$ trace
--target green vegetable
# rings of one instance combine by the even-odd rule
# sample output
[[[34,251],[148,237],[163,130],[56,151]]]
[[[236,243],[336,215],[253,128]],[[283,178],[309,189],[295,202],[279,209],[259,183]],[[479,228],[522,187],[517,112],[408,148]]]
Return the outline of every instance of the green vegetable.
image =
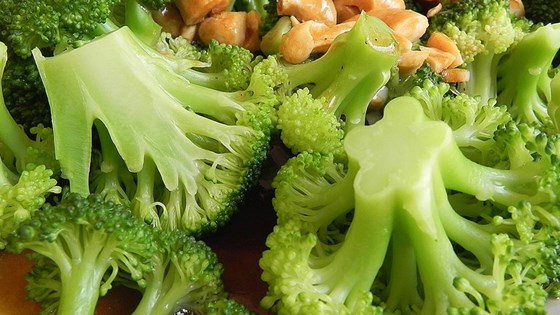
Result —
[[[132,287],[142,292],[142,297],[133,313],[135,315],[158,314],[173,314],[179,310],[184,309],[197,314],[251,314],[245,307],[235,301],[228,298],[221,279],[223,268],[216,255],[205,243],[197,240],[185,233],[160,230],[155,234],[157,246],[156,252],[152,259],[153,263],[153,270],[146,274],[145,281],[141,286]],[[132,280],[127,282],[133,284],[137,283]]]
[[[54,158],[54,147],[52,139],[53,135],[51,130],[40,125],[32,128],[30,132],[36,139],[30,138],[11,116],[0,92],[0,235],[0,249],[4,249],[8,235],[17,229],[18,225],[43,205],[47,196],[52,193],[60,193],[56,178],[59,170],[58,164]],[[0,41],[0,83],[8,56],[6,46]]]
[[[523,4],[525,12],[525,16],[532,21],[536,23],[548,24],[551,23],[556,23],[560,22],[560,11],[554,9],[559,7],[560,3],[554,1],[536,0],[524,0]]]
[[[34,298],[42,303],[45,310],[57,309],[57,314],[93,314],[99,297],[105,295],[112,286],[114,278],[121,272],[134,273],[133,280],[143,280],[143,274],[151,269],[151,258],[155,250],[155,246],[151,228],[133,216],[129,209],[117,204],[106,202],[99,196],[91,195],[85,198],[77,194],[69,194],[60,202],[52,206],[48,204],[20,226],[17,232],[11,235],[8,248],[15,253],[21,253],[24,249],[34,251],[30,257],[36,260],[39,267],[31,276],[30,289]]]
[[[547,293],[545,287],[554,282],[558,274],[557,241],[560,226],[558,219],[558,154],[560,146],[557,137],[547,139],[539,137],[543,148],[540,156],[520,167],[503,169],[485,166],[472,161],[463,154],[451,127],[444,122],[433,120],[426,116],[421,103],[412,97],[404,96],[392,100],[385,109],[383,118],[373,125],[356,127],[347,134],[343,145],[349,158],[347,164],[334,161],[332,155],[304,152],[291,159],[282,167],[274,181],[276,191],[273,203],[278,216],[278,223],[267,239],[268,250],[264,252],[260,264],[263,270],[262,278],[270,285],[267,295],[260,303],[277,313],[298,314],[544,314]]]
[[[284,66],[288,79],[289,94],[283,101],[278,111],[278,127],[281,131],[282,141],[295,153],[311,150],[320,152],[333,153],[342,151],[341,143],[345,133],[356,127],[366,123],[366,113],[370,102],[379,90],[388,82],[399,55],[398,49],[391,30],[379,19],[363,14],[351,30],[338,36],[328,51],[319,58],[305,63]]]
[[[526,19],[518,18],[509,10],[509,0],[465,0],[463,1],[442,1],[442,10],[429,19],[429,26],[426,36],[436,31],[444,33],[456,43],[460,51],[465,64],[465,68],[470,71],[470,78],[467,82],[460,84],[460,88],[469,95],[474,96],[479,95],[482,101],[486,102],[491,98],[495,98],[497,94],[496,79],[497,66],[502,56],[522,38],[530,29],[532,23]]]
[[[278,104],[275,88],[283,77],[278,77],[276,60],[271,58],[256,64],[248,89],[231,92],[223,92],[192,83],[174,71],[173,60],[165,57],[142,43],[125,27],[76,49],[51,57],[43,57],[37,49],[34,53],[50,102],[55,140],[56,155],[69,182],[71,191],[86,195],[90,193],[90,168],[92,145],[92,125],[98,131],[102,154],[119,155],[105,158],[113,166],[104,168],[111,173],[122,159],[128,171],[135,174],[135,187],[123,186],[137,216],[158,227],[169,229],[184,229],[194,234],[212,231],[227,222],[246,190],[252,186],[259,173],[261,164],[266,157],[275,118],[274,107]]]

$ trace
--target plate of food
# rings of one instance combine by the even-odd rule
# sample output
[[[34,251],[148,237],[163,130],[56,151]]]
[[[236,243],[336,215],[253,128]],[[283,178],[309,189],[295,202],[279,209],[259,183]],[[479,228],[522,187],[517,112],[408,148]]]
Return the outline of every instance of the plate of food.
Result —
[[[22,1],[0,0],[0,68],[2,88],[0,124],[0,311],[3,315],[66,314],[172,314],[541,314],[558,312],[560,255],[560,20],[554,2],[512,0],[413,1],[293,0],[180,0]]]

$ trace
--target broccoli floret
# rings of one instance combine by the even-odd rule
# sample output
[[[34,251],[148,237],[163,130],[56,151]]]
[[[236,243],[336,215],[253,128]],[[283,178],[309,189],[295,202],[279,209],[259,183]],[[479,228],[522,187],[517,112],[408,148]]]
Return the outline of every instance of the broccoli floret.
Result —
[[[491,98],[495,98],[497,94],[496,87],[496,67],[501,57],[523,37],[526,32],[530,30],[531,24],[528,20],[516,17],[510,10],[508,0],[466,0],[464,1],[442,1],[442,7],[440,12],[430,18],[430,23],[426,35],[427,36],[436,31],[444,33],[455,42],[460,51],[465,63],[464,67],[470,71],[470,80],[459,85],[462,90],[468,94],[474,96],[479,95],[482,101],[486,102]]]
[[[406,95],[414,97],[421,103],[427,117],[433,120],[446,122],[452,129],[455,140],[465,155],[476,162],[487,165],[490,159],[494,160],[497,153],[501,156],[502,152],[496,152],[494,134],[502,125],[510,122],[512,118],[505,105],[498,105],[495,100],[490,100],[484,104],[478,96],[472,96],[457,91],[451,92],[452,88],[449,83],[435,83],[429,79],[420,85],[414,86]]]
[[[56,152],[65,177],[69,179],[71,191],[86,195],[90,192],[89,177],[92,143],[92,128],[108,130],[100,133],[101,148],[113,145],[119,156],[109,160],[123,160],[128,170],[136,175],[136,189],[126,194],[131,197],[132,207],[138,216],[156,226],[172,229],[181,228],[196,233],[213,230],[227,221],[245,192],[254,182],[266,157],[275,122],[275,108],[278,104],[276,86],[284,80],[274,58],[269,58],[256,65],[248,89],[231,92],[223,92],[194,84],[176,73],[170,65],[170,61],[139,41],[127,27],[123,28],[71,51],[50,58],[41,56],[35,49],[35,57],[44,82],[51,106]]]
[[[175,314],[180,310],[184,310],[188,314],[250,314],[244,306],[228,298],[221,279],[223,268],[214,252],[203,242],[183,232],[175,231],[157,230],[155,234],[157,247],[157,251],[152,259],[153,263],[153,269],[146,276],[141,286],[132,287],[142,292],[141,299],[132,314],[145,315]],[[219,312],[218,310],[229,310],[245,310],[244,312],[236,313]],[[133,279],[125,279],[127,284],[134,283]]]
[[[156,46],[157,50],[171,58],[175,59],[175,62],[180,60],[180,68],[176,69],[178,73],[188,79],[191,83],[222,91],[234,91],[247,88],[250,82],[254,66],[262,60],[260,56],[255,56],[248,50],[240,46],[222,43],[220,43],[216,40],[211,40],[207,47],[201,47],[182,37],[171,38],[169,34],[162,33],[162,37]]]
[[[537,125],[543,128],[550,128],[552,123],[547,111],[548,104],[551,98],[551,81],[555,71],[552,65],[553,60],[560,48],[560,23],[540,27],[524,36],[513,49],[504,56],[497,68],[497,99],[499,103],[509,106],[508,110],[517,121]]]
[[[323,155],[313,152],[299,154],[283,166],[274,181],[275,193],[273,203],[278,216],[277,224],[267,240],[268,250],[263,253],[260,264],[263,269],[262,277],[269,285],[269,291],[260,304],[279,313],[302,314],[543,314],[548,295],[544,288],[557,274],[557,245],[543,235],[557,235],[560,227],[558,220],[558,141],[548,142],[546,153],[517,169],[498,169],[481,165],[464,156],[448,124],[428,118],[418,100],[404,95],[393,100],[385,108],[383,118],[373,125],[356,127],[345,136],[344,145],[348,158],[347,164],[334,161],[332,155]],[[451,194],[464,194],[485,205],[472,208],[469,217],[460,215],[459,211],[466,205],[451,198]],[[487,207],[492,207],[500,216],[488,224]]]
[[[52,130],[38,126],[31,129],[29,134],[36,136],[35,140],[31,139],[24,130],[17,124],[8,111],[4,103],[2,95],[0,92],[0,233],[0,249],[5,248],[7,236],[17,228],[19,224],[40,208],[49,194],[60,192],[60,188],[57,184],[58,165],[54,158],[54,144],[52,140]],[[4,68],[7,61],[7,47],[0,41],[0,80],[1,82]],[[0,91],[3,87],[0,83]]]
[[[547,107],[548,114],[552,121],[553,125],[556,130],[560,130],[560,69],[556,74],[551,81],[551,90],[550,101]]]
[[[525,17],[529,19],[535,23],[549,24],[550,23],[556,23],[560,22],[560,11],[555,8],[560,7],[560,3],[556,1],[546,0],[524,0],[523,3],[525,13]]]
[[[64,196],[60,202],[53,205],[47,204],[19,227],[18,231],[10,236],[8,249],[15,253],[20,253],[25,249],[37,254],[30,256],[36,258],[43,271],[34,274],[34,279],[39,279],[46,275],[54,276],[50,282],[46,279],[34,287],[35,297],[43,296],[46,308],[56,308],[59,314],[93,314],[98,298],[106,293],[112,286],[113,281],[119,272],[131,273],[133,279],[141,281],[145,272],[151,270],[151,259],[155,250],[152,228],[135,218],[129,209],[120,205],[105,201],[99,196],[91,195],[86,198],[73,193]],[[53,287],[48,287],[49,282]],[[40,296],[38,292],[43,292]]]
[[[32,58],[24,58],[17,55],[8,49],[8,59],[2,80],[2,92],[4,96],[5,104],[14,120],[20,124],[24,130],[28,130],[33,127],[41,124],[45,126],[50,126],[50,111],[47,99],[41,79],[36,66]]]
[[[366,124],[366,113],[370,102],[376,94],[388,81],[399,56],[398,49],[391,30],[382,22],[376,18],[363,14],[357,21],[351,30],[338,36],[328,51],[317,59],[300,64],[284,65],[288,80],[288,90],[294,93],[282,101],[278,111],[278,127],[281,131],[281,137],[285,144],[296,153],[311,150],[316,150],[327,153],[340,150],[342,138],[343,134],[355,127]]]
[[[37,47],[56,51],[64,49],[69,46],[77,46],[98,36],[114,30],[120,25],[126,25],[135,31],[140,38],[150,43],[159,38],[160,27],[151,17],[149,9],[161,8],[167,1],[158,0],[145,2],[133,0],[101,0],[94,3],[88,0],[76,1],[41,1],[25,0],[17,2],[9,0],[1,0],[0,5],[4,13],[0,21],[0,38],[4,38],[18,56],[29,57],[32,49]],[[119,6],[124,6],[123,14],[117,14]]]

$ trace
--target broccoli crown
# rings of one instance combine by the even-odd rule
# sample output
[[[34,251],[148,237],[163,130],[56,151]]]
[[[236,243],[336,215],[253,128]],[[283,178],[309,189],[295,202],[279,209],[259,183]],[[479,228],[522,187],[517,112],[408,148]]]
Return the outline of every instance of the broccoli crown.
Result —
[[[301,152],[319,147],[325,152],[341,147],[342,134],[356,126],[365,124],[366,112],[370,102],[375,95],[388,81],[399,56],[397,46],[391,30],[382,21],[364,14],[358,20],[351,30],[337,37],[328,51],[317,59],[304,63],[292,65],[284,65],[288,80],[288,95],[279,108],[278,114],[282,140],[294,151]],[[325,134],[329,137],[322,138]]]
[[[479,96],[473,96],[457,91],[452,91],[452,87],[445,82],[435,83],[430,80],[426,80],[420,85],[415,86],[405,94],[414,98],[420,102],[426,116],[433,120],[446,122],[452,129],[455,140],[465,155],[481,164],[487,164],[490,159],[495,159],[495,154],[502,156],[501,152],[496,152],[495,147],[494,134],[502,125],[510,122],[512,118],[505,105],[498,105],[494,99],[484,103]]]
[[[61,193],[61,187],[57,185],[57,180],[53,178],[53,171],[47,168],[43,165],[35,166],[29,163],[26,169],[18,176],[14,174],[2,163],[0,166],[1,170],[0,181],[0,248],[4,249],[7,241],[8,235],[16,230],[21,223],[28,219],[36,211],[42,207],[45,202],[48,195],[52,193]]]
[[[157,47],[160,52],[164,53],[168,53],[175,59],[179,59],[184,65],[180,68],[175,70],[194,84],[222,91],[234,91],[247,88],[251,80],[251,76],[253,72],[254,66],[260,62],[261,58],[253,55],[250,51],[240,46],[222,43],[212,39],[206,48],[202,48],[184,38],[179,37],[171,39],[164,33],[164,37],[158,42]]]
[[[557,235],[560,227],[555,217],[558,213],[558,146],[552,146],[556,141],[547,142],[543,157],[536,156],[521,167],[502,169],[485,166],[471,160],[463,154],[449,124],[426,117],[421,102],[408,95],[391,100],[386,107],[382,119],[372,125],[355,128],[345,136],[344,148],[348,156],[348,163],[336,162],[332,156],[312,152],[299,154],[284,165],[273,182],[276,189],[274,207],[278,215],[278,222],[267,240],[268,250],[263,253],[260,264],[263,269],[262,277],[269,285],[269,291],[260,304],[280,313],[303,314],[383,314],[387,313],[432,314],[538,314],[544,313],[548,293],[544,289],[559,274],[556,262],[558,245],[543,235]]]
[[[442,1],[442,10],[431,18],[428,33],[435,31],[439,31],[444,33],[450,37],[457,45],[465,62],[472,62],[477,55],[482,54],[499,54],[505,52],[508,48],[516,43],[526,30],[527,24],[525,20],[516,18],[509,8],[509,1],[503,0],[494,1],[492,0],[469,0],[465,1]]]
[[[150,260],[155,250],[152,231],[150,227],[133,216],[129,209],[117,204],[106,202],[99,196],[91,195],[86,198],[74,193],[69,193],[60,202],[53,205],[47,204],[41,210],[36,212],[18,228],[17,232],[10,235],[8,246],[8,250],[19,253],[26,249],[32,251],[40,267],[34,277],[40,279],[49,274],[55,277],[39,280],[48,287],[37,285],[34,292],[36,296],[50,296],[49,301],[57,303],[58,312],[62,314],[93,314],[98,297],[105,294],[111,287],[114,279],[120,271],[134,274],[133,279],[140,281],[144,273],[152,269]]]
[[[430,18],[430,23],[426,35],[427,36],[436,31],[446,34],[457,46],[465,63],[464,67],[470,72],[470,80],[459,85],[468,94],[473,96],[480,95],[484,103],[492,98],[496,98],[496,66],[503,54],[516,45],[519,40],[531,29],[532,25],[529,20],[516,17],[509,7],[509,0],[468,0],[466,1],[443,1],[441,11]]]
[[[180,309],[184,309],[191,313],[207,314],[207,307],[216,307],[215,303],[228,298],[221,279],[223,268],[217,257],[210,247],[186,233],[177,231],[157,230],[155,234],[158,249],[153,258],[154,269],[145,278],[145,283],[135,288],[142,292],[142,297],[133,314],[173,314]]]
[[[525,13],[525,17],[534,22],[535,23],[549,24],[550,23],[556,23],[560,22],[560,11],[552,8],[557,8],[560,4],[554,1],[538,0],[524,0],[523,2]]]
[[[24,130],[28,130],[33,127],[42,124],[46,126],[50,126],[50,111],[47,99],[41,79],[36,66],[32,58],[24,58],[17,55],[8,48],[8,58],[1,84],[4,97],[5,104],[14,120],[23,127]]]
[[[30,57],[32,49],[36,47],[48,49],[63,49],[68,46],[79,45],[99,35],[115,29],[117,24],[127,25],[142,35],[145,40],[152,41],[159,33],[156,24],[151,18],[149,9],[161,8],[169,1],[151,0],[139,2],[135,0],[103,0],[57,1],[51,0],[38,2],[31,0],[25,0],[16,3],[10,0],[1,0],[0,5],[4,13],[0,23],[1,28],[0,38],[4,38],[11,46],[16,54],[23,57]],[[124,6],[124,16],[114,14],[119,6]]]
[[[43,165],[57,173],[58,169],[58,163],[54,157],[54,149],[52,129],[39,125],[33,127],[28,130],[22,129],[18,122],[16,122],[10,113],[4,101],[3,95],[0,93],[0,132],[0,154],[3,164],[16,173],[20,173],[27,168],[27,164]],[[0,42],[0,90],[2,90],[2,81],[8,58],[8,51],[7,47],[4,43]],[[35,139],[31,138],[35,135]]]
[[[223,92],[191,83],[184,77],[174,71],[169,59],[144,44],[127,28],[123,28],[71,51],[52,57],[42,57],[37,49],[35,57],[50,100],[57,156],[62,166],[62,172],[69,179],[71,191],[86,195],[90,192],[89,177],[92,143],[92,125],[102,132],[98,133],[102,147],[114,146],[113,152],[119,154],[113,161],[123,160],[129,172],[135,173],[136,183],[134,191],[127,191],[136,214],[156,226],[173,229],[180,228],[196,233],[215,229],[227,221],[246,190],[252,185],[266,156],[275,121],[275,107],[278,103],[276,87],[268,84],[278,84],[281,78],[273,77],[278,73],[276,60],[271,57],[256,65],[247,89],[230,92]]]
[[[497,68],[497,102],[509,106],[508,110],[517,121],[537,125],[543,128],[553,128],[551,119],[548,113],[548,104],[551,100],[552,95],[552,78],[559,71],[554,69],[553,61],[560,48],[560,23],[550,24],[540,27],[524,36],[502,59]]]

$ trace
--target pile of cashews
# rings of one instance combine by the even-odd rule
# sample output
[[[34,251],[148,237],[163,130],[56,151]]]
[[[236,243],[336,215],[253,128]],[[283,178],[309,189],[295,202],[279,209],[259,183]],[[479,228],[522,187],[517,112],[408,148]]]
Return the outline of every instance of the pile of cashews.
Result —
[[[463,82],[469,80],[469,71],[458,67],[464,63],[460,52],[455,43],[443,33],[433,32],[423,45],[414,45],[424,36],[429,24],[429,18],[440,11],[442,5],[432,0],[433,6],[424,14],[406,8],[403,0],[277,0],[277,12],[288,24],[282,34],[277,50],[267,53],[277,53],[287,62],[295,64],[304,62],[313,54],[326,52],[337,36],[350,30],[359,16],[363,12],[380,19],[392,29],[401,54],[398,64],[400,73],[407,75],[415,73],[422,65],[427,64],[435,72],[441,75],[446,82]],[[162,25],[163,30],[174,36],[181,36],[190,40],[196,40],[206,44],[213,40],[223,43],[241,46],[255,53],[267,51],[263,45],[267,39],[267,34],[262,35],[259,28],[260,16],[256,11],[245,12],[228,10],[231,0],[177,0],[161,11],[154,14],[155,20]],[[525,13],[521,0],[510,0],[511,11],[520,16]]]

